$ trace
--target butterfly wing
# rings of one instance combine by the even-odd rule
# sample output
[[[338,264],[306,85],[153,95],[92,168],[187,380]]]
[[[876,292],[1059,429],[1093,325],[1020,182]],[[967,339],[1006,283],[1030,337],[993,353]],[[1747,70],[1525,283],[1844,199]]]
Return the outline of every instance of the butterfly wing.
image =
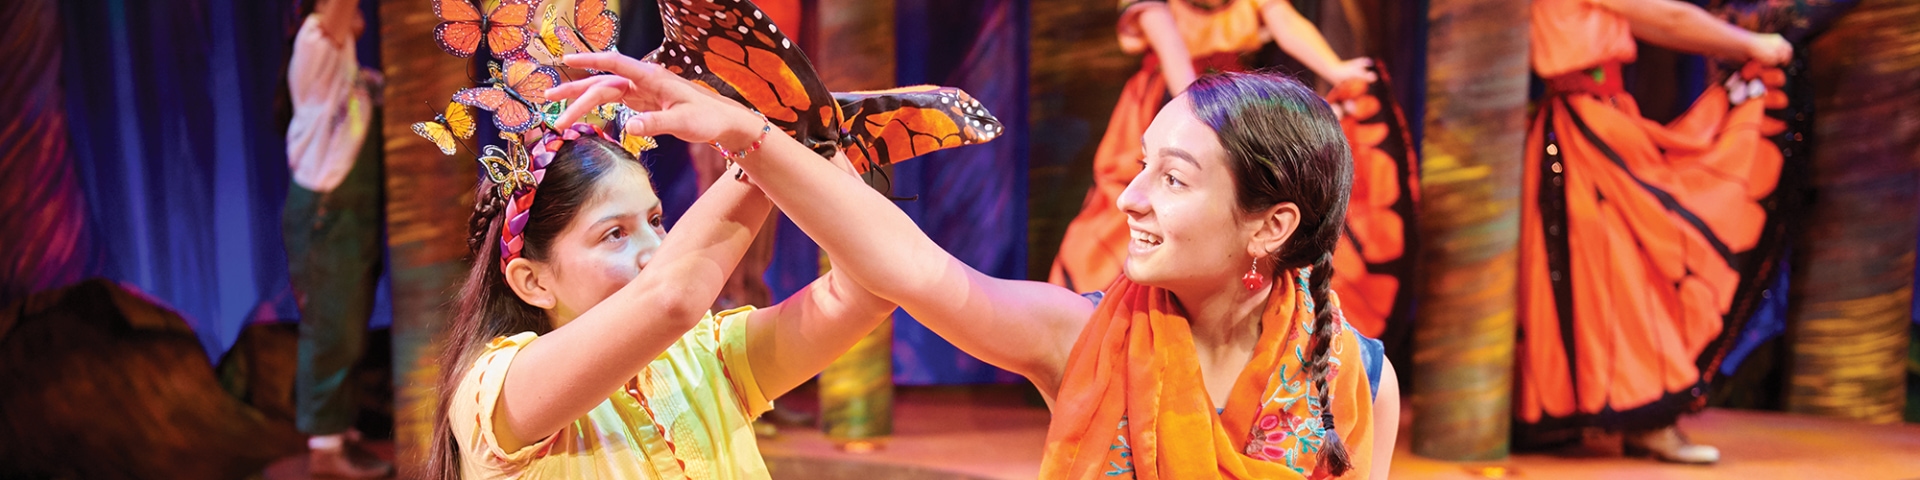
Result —
[[[541,18],[537,31],[529,31],[536,38],[530,39],[529,44],[524,51],[536,61],[544,65],[557,66],[562,65],[561,56],[567,53],[563,49],[557,28],[560,28],[559,10],[553,0],[548,0],[538,8]]]
[[[470,106],[493,112],[496,125],[501,131],[517,133],[523,132],[537,124],[538,120],[530,106],[515,98],[505,90],[495,87],[482,87],[461,90],[455,94],[454,101],[464,105]]]
[[[466,106],[456,102],[449,103],[443,116],[446,122],[446,127],[454,137],[464,139],[474,137],[477,125],[475,119],[470,109]]]
[[[446,155],[453,155],[457,150],[453,134],[442,124],[435,122],[418,122],[411,125],[413,132],[431,141]]]
[[[802,52],[756,5],[746,0],[659,0],[665,34],[662,45],[645,58],[673,72],[765,114],[770,122],[823,156],[830,156],[838,149],[841,127],[839,107]]]
[[[488,44],[495,57],[504,60],[525,56],[525,50],[528,46],[530,36],[527,27],[533,14],[534,6],[526,0],[502,0],[498,6],[487,14],[488,22],[488,29],[486,33]]]
[[[618,15],[608,9],[606,0],[576,0],[574,11],[573,26],[572,30],[584,41],[584,47],[591,51],[606,51],[611,49],[618,37],[620,29]]]
[[[519,179],[509,159],[509,153],[496,145],[487,145],[482,148],[484,153],[478,160],[484,173],[496,186],[496,192],[500,198],[510,198],[513,193],[521,187],[518,183]]]
[[[506,66],[505,77],[506,85],[522,98],[536,105],[549,102],[544,92],[559,83],[559,76],[557,70],[533,61],[521,60],[509,60]]]
[[[433,0],[432,6],[435,14],[444,21],[435,27],[435,38],[440,47],[448,53],[461,58],[469,58],[476,52],[485,32],[481,31],[482,18],[478,10],[466,0]]]
[[[858,170],[864,171],[901,161],[936,150],[991,141],[1004,131],[1002,125],[984,106],[960,89],[948,87],[918,86],[871,92],[836,93],[835,97],[845,113],[848,139],[843,139],[843,150]]]

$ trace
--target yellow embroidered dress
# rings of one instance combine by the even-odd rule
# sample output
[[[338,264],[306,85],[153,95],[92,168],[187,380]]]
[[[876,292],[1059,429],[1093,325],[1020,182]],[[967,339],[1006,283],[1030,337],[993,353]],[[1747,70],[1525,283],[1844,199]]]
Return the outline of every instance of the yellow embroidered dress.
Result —
[[[465,374],[450,402],[449,419],[460,449],[462,476],[468,480],[501,478],[554,479],[769,479],[751,428],[751,420],[772,408],[755,383],[746,356],[745,322],[751,307],[711,314],[674,344],[625,387],[609,393],[609,398],[559,432],[510,453],[498,445],[492,416],[508,369],[518,351],[539,338],[531,332],[495,339]]]

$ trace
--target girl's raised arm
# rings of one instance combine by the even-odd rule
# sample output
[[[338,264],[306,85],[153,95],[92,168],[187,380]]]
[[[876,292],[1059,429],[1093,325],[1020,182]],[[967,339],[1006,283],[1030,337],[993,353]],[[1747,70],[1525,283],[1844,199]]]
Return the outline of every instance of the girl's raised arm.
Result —
[[[576,105],[618,100],[642,112],[628,122],[629,134],[672,135],[691,142],[716,141],[735,152],[757,143],[762,146],[739,160],[751,179],[834,259],[836,269],[879,296],[900,305],[935,332],[981,360],[1029,377],[1050,397],[1069,350],[1093,311],[1092,303],[1070,291],[1044,283],[998,279],[987,276],[962,263],[932,241],[907,216],[884,197],[785,135],[767,134],[764,119],[742,107],[653,65],[616,54],[568,55],[568,65],[617,73],[578,90],[554,92],[563,98],[578,95],[586,99]]]

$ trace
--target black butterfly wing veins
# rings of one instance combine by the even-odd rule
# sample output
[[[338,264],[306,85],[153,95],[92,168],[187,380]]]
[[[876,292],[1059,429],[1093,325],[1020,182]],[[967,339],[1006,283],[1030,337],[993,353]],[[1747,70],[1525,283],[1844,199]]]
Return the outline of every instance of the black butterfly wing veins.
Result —
[[[862,172],[938,150],[987,142],[1004,133],[1004,127],[984,106],[961,89],[949,87],[915,86],[880,91],[836,93],[835,97],[844,112],[847,130],[843,148],[850,161]]]
[[[774,125],[826,158],[839,148],[842,125],[840,105],[822,83],[803,52],[756,6],[747,0],[659,0],[666,35],[661,47],[648,55],[645,59],[662,65],[674,73],[761,112]]]

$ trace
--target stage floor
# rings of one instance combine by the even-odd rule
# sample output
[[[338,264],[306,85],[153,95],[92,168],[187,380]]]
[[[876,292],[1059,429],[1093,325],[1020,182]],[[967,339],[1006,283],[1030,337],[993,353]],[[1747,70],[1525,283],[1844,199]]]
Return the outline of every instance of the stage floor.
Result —
[[[1643,459],[1520,454],[1500,463],[1450,463],[1412,455],[1403,424],[1391,479],[1654,479],[1667,480],[1722,479],[1741,480],[1823,478],[1878,480],[1920,479],[1920,425],[1869,425],[1777,413],[1725,410],[1711,410],[1683,420],[1682,426],[1695,441],[1720,446],[1724,459],[1716,466],[1671,465]],[[1019,389],[1006,387],[901,388],[896,395],[894,435],[876,452],[860,454],[840,451],[815,428],[783,427],[777,436],[760,440],[760,447],[777,479],[1031,479],[1037,476],[1047,419],[1046,409],[1031,405]],[[264,476],[272,480],[305,478],[305,455],[275,463]],[[812,390],[801,390],[782,403],[799,411],[816,411]],[[373,446],[383,455],[390,455],[390,443]]]
[[[1715,466],[1683,466],[1632,458],[1577,458],[1546,454],[1518,454],[1503,462],[1453,464],[1411,454],[1404,424],[1391,474],[1392,479],[1473,479],[1496,478],[1569,479],[1730,479],[1745,480],[1807,478],[1881,479],[1889,480],[1920,479],[1920,425],[1869,425],[1769,412],[1711,410],[1683,420],[1682,427],[1695,441],[1721,447],[1724,461]],[[900,390],[895,408],[895,434],[878,453],[856,454],[839,451],[816,430],[787,428],[779,436],[759,442],[764,455],[776,467],[785,458],[818,458],[937,469],[966,474],[961,478],[1028,479],[1036,478],[1047,418],[1044,409],[1026,405],[1017,391],[1007,392],[941,388]]]

